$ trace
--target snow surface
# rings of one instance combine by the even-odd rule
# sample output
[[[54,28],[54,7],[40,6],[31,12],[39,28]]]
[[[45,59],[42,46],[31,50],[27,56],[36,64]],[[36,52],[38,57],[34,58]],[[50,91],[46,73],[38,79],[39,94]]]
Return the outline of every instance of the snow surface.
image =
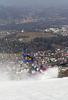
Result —
[[[2,76],[0,83],[0,100],[68,100],[68,77],[64,78],[57,78],[57,74],[58,70],[57,68],[55,69],[50,69],[46,71],[44,75],[41,74],[37,76],[38,77],[31,79],[33,78],[27,78],[29,79],[24,78],[24,79],[19,81],[19,80],[14,81],[8,80],[4,75],[4,79]]]

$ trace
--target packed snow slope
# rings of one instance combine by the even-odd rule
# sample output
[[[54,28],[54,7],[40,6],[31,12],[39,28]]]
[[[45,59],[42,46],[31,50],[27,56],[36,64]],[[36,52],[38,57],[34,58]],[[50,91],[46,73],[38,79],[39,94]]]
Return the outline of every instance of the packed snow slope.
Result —
[[[6,79],[5,80],[1,80],[0,83],[0,100],[68,100],[68,77],[64,78],[59,78],[55,77],[54,78],[55,74],[54,72],[53,76],[50,70],[49,72],[48,70],[49,74],[49,75],[48,75],[47,71],[45,75],[41,75],[33,79],[31,78],[26,79],[26,78],[22,80],[10,81]],[[51,73],[52,76],[50,77],[49,77],[50,75]],[[46,77],[47,75],[48,77]],[[52,71],[53,73],[53,70]]]
[[[61,78],[57,78],[55,79],[51,79],[40,81],[42,80],[34,81],[36,80],[32,81],[34,80],[26,81],[28,80],[20,81],[6,81],[0,82],[0,100],[68,100],[68,78],[63,78],[59,79]]]

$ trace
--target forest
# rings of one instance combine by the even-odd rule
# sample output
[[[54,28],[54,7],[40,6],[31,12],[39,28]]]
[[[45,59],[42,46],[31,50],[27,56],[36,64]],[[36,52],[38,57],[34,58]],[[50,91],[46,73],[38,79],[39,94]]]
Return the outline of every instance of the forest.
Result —
[[[36,38],[33,40],[29,42],[25,42],[15,41],[7,41],[3,39],[0,39],[0,52],[3,53],[17,53],[21,52],[22,48],[25,50],[28,49],[29,52],[32,48],[33,52],[39,51],[37,50],[41,51],[42,50],[55,50],[55,48],[61,48],[68,47],[68,35],[67,37],[59,36],[58,37],[44,38]]]

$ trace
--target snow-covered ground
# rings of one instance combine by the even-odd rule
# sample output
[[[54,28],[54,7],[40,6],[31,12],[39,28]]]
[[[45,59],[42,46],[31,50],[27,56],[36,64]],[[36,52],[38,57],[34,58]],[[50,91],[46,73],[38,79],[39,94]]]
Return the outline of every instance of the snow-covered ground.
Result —
[[[68,100],[68,77],[66,78],[57,78],[57,71],[59,70],[55,69],[50,69],[46,71],[44,75],[40,75],[37,77],[32,79],[30,78],[27,79],[23,78],[25,79],[18,81],[20,80],[15,81],[7,80],[7,78],[4,78],[4,79],[0,81],[0,100]],[[1,80],[3,78],[2,76]]]

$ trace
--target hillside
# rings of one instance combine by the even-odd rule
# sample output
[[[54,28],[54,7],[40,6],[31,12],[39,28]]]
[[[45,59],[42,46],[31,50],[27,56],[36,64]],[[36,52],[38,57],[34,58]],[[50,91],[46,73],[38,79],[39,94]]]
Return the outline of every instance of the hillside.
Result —
[[[59,36],[51,35],[47,33],[43,33],[37,32],[39,33],[33,32],[27,32],[25,33],[17,33],[5,36],[5,37],[0,39],[0,52],[15,53],[21,52],[22,48],[25,50],[28,49],[30,52],[31,49],[35,52],[39,50],[54,50],[56,48],[60,47],[61,48],[68,47],[68,37],[64,37],[60,36],[62,37]]]
[[[21,33],[17,33],[15,38],[16,38],[21,41],[26,42],[28,42],[36,38],[47,38],[56,37],[56,35],[48,34],[50,33],[38,32],[25,32]]]

